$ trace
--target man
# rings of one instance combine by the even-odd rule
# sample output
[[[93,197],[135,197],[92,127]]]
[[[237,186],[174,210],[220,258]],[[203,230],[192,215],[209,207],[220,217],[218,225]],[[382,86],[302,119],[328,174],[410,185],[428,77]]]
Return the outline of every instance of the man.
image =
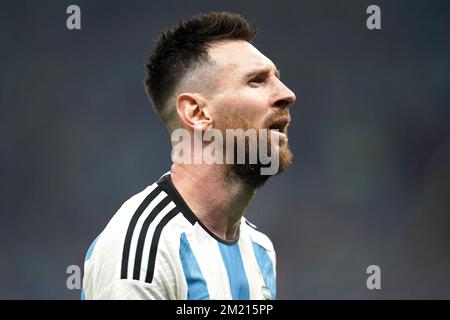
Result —
[[[264,165],[259,158],[255,164],[248,161],[251,140],[247,137],[245,141],[246,162],[242,163],[189,163],[175,162],[170,171],[153,184],[124,203],[89,249],[86,257],[83,295],[88,299],[276,299],[276,270],[275,252],[271,241],[243,216],[257,188],[263,185],[269,176],[260,173]],[[251,44],[256,32],[241,15],[226,13],[210,13],[192,17],[163,32],[150,55],[147,66],[148,76],[145,85],[156,112],[170,133],[182,129],[192,134],[191,144],[195,144],[195,130],[205,133],[214,128],[225,135],[227,129],[266,130],[266,136],[260,135],[257,141],[260,149],[264,137],[270,137],[272,155],[279,155],[278,173],[287,168],[292,158],[287,141],[287,127],[290,121],[289,108],[295,100],[295,95],[279,80],[279,72],[273,63]],[[274,150],[273,141],[280,141]],[[207,143],[202,140],[202,149]]]

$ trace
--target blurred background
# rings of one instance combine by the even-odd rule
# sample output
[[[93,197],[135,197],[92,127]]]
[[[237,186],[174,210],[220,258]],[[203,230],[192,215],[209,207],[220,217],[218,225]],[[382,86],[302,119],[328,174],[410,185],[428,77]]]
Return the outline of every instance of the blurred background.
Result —
[[[0,288],[1,299],[79,299],[80,291],[66,288],[68,265],[82,265],[88,247],[123,202],[152,183],[170,168],[170,139],[156,117],[143,89],[145,59],[158,33],[179,20],[201,12],[223,10],[241,13],[260,28],[255,45],[276,63],[283,75],[283,81],[297,94],[297,102],[291,111],[290,143],[296,160],[286,173],[272,179],[257,194],[246,216],[273,240],[278,256],[278,299],[450,299],[450,3],[446,1],[316,1],[113,1],[2,1],[0,16],[0,272],[3,276]],[[69,31],[66,27],[66,7],[76,3],[81,9],[81,31]],[[381,30],[368,30],[366,8],[375,3],[381,8]],[[368,290],[366,269],[370,264],[381,267],[381,290]]]

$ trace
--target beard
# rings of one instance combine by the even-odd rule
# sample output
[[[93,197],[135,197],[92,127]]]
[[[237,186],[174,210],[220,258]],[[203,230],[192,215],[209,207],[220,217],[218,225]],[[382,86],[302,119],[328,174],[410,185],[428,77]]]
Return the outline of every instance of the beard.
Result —
[[[260,169],[270,167],[271,162],[264,164],[260,158],[260,153],[261,143],[267,143],[266,149],[268,157],[278,156],[279,163],[276,175],[280,174],[287,169],[292,162],[293,156],[289,146],[287,138],[279,140],[278,146],[275,146],[277,154],[272,155],[272,147],[271,132],[269,129],[270,125],[280,118],[285,117],[289,117],[287,110],[280,113],[272,115],[265,120],[262,129],[267,129],[267,138],[261,142],[258,129],[251,125],[250,121],[244,118],[238,113],[227,114],[223,125],[219,128],[226,137],[225,129],[241,129],[245,131],[249,129],[254,129],[257,133],[257,160],[255,164],[250,162],[250,155],[249,137],[245,138],[245,163],[238,163],[237,158],[237,138],[234,136],[234,160],[232,164],[227,164],[226,177],[229,180],[238,179],[249,187],[254,189],[262,187],[271,175],[262,175]],[[287,136],[287,128],[283,131]]]

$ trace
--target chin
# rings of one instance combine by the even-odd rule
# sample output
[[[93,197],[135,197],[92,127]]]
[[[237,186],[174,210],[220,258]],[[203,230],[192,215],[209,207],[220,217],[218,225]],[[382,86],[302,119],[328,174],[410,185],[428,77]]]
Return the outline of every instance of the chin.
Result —
[[[261,175],[261,168],[271,165],[264,165],[260,163],[256,164],[236,164],[230,165],[229,176],[239,180],[249,187],[254,189],[261,188],[265,183],[272,175]],[[279,152],[279,164],[278,171],[273,175],[277,175],[283,172],[289,167],[292,162],[293,156],[287,142],[280,147]]]

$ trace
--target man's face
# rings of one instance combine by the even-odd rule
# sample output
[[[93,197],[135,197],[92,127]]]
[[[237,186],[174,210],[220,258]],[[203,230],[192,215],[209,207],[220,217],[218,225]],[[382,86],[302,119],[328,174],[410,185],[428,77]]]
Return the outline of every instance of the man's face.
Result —
[[[280,172],[286,169],[292,158],[287,139],[287,128],[290,121],[289,107],[295,102],[295,94],[281,82],[279,72],[274,64],[251,44],[245,41],[228,41],[212,45],[208,51],[209,55],[216,65],[216,72],[213,80],[216,91],[209,101],[211,113],[214,121],[214,127],[221,130],[241,128],[245,130],[250,129],[278,129],[280,133],[269,131],[268,135],[277,134],[279,138]]]

